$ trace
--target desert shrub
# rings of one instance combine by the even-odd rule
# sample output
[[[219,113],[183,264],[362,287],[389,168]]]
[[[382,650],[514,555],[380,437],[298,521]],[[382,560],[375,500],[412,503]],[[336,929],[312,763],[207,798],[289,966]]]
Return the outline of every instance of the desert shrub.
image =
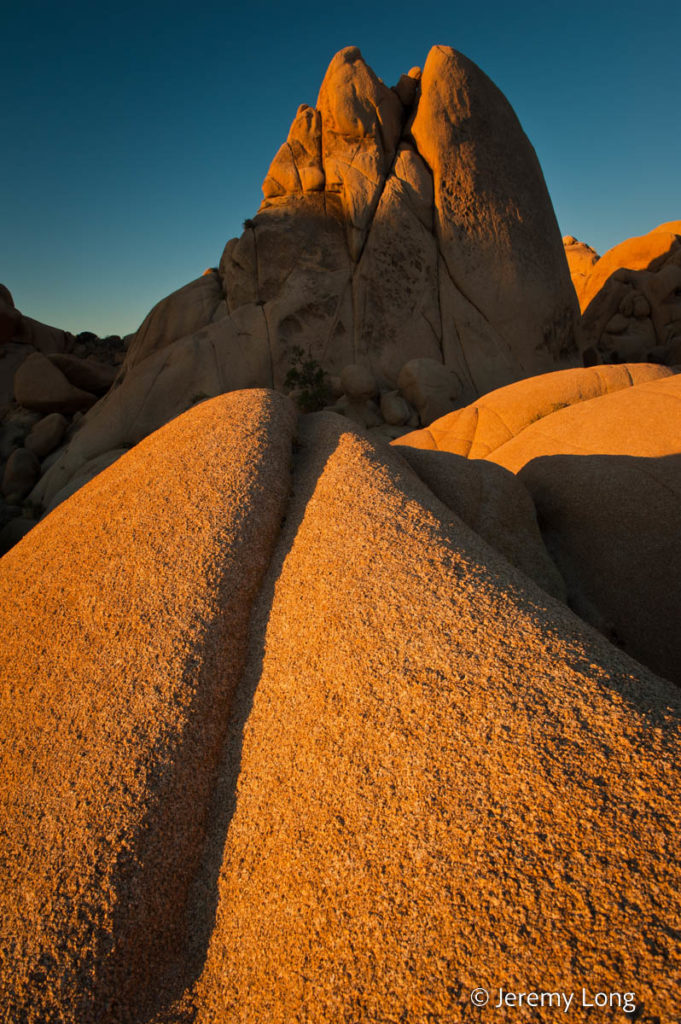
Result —
[[[295,392],[295,400],[300,410],[307,413],[318,411],[328,404],[332,396],[328,380],[325,372],[319,364],[308,352],[307,357],[302,347],[296,346],[290,350],[290,366],[285,379],[285,387],[290,391]]]

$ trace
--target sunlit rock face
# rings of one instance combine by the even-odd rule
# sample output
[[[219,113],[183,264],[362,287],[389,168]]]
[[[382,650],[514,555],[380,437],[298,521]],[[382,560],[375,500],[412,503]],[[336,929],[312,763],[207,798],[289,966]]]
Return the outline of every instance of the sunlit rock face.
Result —
[[[298,418],[290,399],[258,389],[204,401],[145,440],[50,514],[0,562],[0,751],[0,1002],[7,1022],[71,1024],[324,1024],[414,1021],[468,1022],[473,989],[524,991],[539,969],[559,991],[580,993],[587,978],[609,993],[634,990],[650,1021],[675,1020],[677,993],[666,983],[678,949],[673,928],[660,927],[681,915],[677,812],[681,767],[680,691],[620,651],[546,591],[561,593],[560,575],[549,573],[527,493],[510,471],[435,451],[391,448],[333,413]],[[663,371],[657,379],[591,399],[585,376],[563,390],[584,397],[570,412],[679,380]],[[592,1022],[588,1007],[572,1005],[570,1020]]]
[[[681,221],[672,221],[661,225],[645,235],[629,239],[615,246],[599,258],[593,250],[572,238],[564,239],[566,254],[582,312],[583,341],[587,360],[603,363],[652,360],[669,365],[681,365]]]
[[[681,685],[681,635],[672,625],[681,619],[681,551],[678,510],[681,497],[681,376],[663,365],[625,364],[562,371],[520,382],[491,393],[469,407],[447,415],[427,428],[399,439],[401,445],[487,460],[514,473],[533,498],[544,542],[564,580],[569,603],[587,621],[655,671]]]
[[[158,304],[134,337],[115,390],[91,410],[79,434],[41,482],[33,498],[45,507],[85,463],[105,452],[132,445],[200,398],[243,387],[270,386],[283,390],[297,348],[334,378],[348,365],[362,365],[375,376],[379,397],[398,389],[401,369],[418,358],[444,367],[450,409],[491,389],[530,375],[578,363],[578,311],[553,210],[537,158],[508,101],[480,69],[449,46],[432,48],[422,71],[414,67],[391,89],[376,76],[355,46],[335,55],[323,80],[315,108],[302,105],[265,178],[263,203],[240,237],[229,241],[216,268]],[[378,424],[382,423],[381,402],[377,398]]]
[[[244,665],[249,612],[277,537],[288,496],[295,409],[288,399],[272,391],[233,394],[201,405],[131,451],[52,513],[2,559],[0,646],[0,792],[0,1003],[6,1022],[138,1022],[163,991],[159,975],[173,963],[174,949],[185,939],[184,908],[205,839],[207,807],[233,692]]]

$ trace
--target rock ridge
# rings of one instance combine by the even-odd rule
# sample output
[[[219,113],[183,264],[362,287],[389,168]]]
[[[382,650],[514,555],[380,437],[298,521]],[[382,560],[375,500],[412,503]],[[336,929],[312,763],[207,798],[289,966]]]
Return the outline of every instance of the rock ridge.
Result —
[[[91,460],[133,444],[191,405],[195,397],[264,385],[284,390],[296,353],[301,351],[334,382],[348,365],[360,365],[375,376],[379,397],[400,389],[402,368],[426,359],[430,380],[440,366],[439,414],[473,400],[479,394],[526,376],[581,363],[578,310],[550,198],[534,151],[506,98],[477,66],[452,48],[440,45],[430,50],[423,69],[413,68],[391,89],[370,69],[357,47],[348,47],[333,56],[314,107],[301,104],[263,182],[263,202],[254,218],[245,222],[243,235],[228,242],[217,267],[156,305],[134,337],[114,388],[87,413],[79,432],[45,474],[30,499],[46,508]],[[379,402],[361,414],[366,426],[386,427]],[[424,393],[415,411],[422,426],[432,410]]]

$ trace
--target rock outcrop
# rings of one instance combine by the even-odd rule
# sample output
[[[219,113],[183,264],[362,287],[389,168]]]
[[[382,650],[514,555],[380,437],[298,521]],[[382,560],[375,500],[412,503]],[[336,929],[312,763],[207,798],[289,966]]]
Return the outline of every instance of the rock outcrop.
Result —
[[[681,620],[681,553],[678,510],[681,493],[681,376],[662,366],[632,364],[565,371],[520,382],[484,397],[472,407],[450,414],[426,429],[399,439],[397,444],[489,460],[518,475],[534,500],[544,540],[566,584],[568,600],[580,615],[655,671],[681,685],[681,635],[670,624]]]
[[[134,337],[114,390],[93,408],[64,454],[43,478],[33,498],[45,507],[89,459],[136,442],[201,398],[244,387],[267,386],[286,391],[289,372],[299,350],[332,378],[349,365],[362,365],[378,382],[375,409],[353,409],[363,424],[384,427],[381,398],[398,390],[402,368],[418,360],[438,364],[441,379],[417,409],[403,392],[408,408],[389,403],[389,427],[405,426],[415,411],[425,421],[498,386],[544,371],[580,364],[578,311],[553,210],[535,154],[507,100],[477,66],[448,46],[433,47],[422,72],[415,67],[390,89],[370,69],[355,46],[340,51],[331,62],[314,108],[302,105],[264,180],[262,205],[240,238],[229,240],[218,267],[157,304]]]
[[[585,356],[593,362],[605,363],[652,360],[669,365],[681,365],[681,221],[673,221],[661,225],[646,235],[629,239],[611,249],[599,258],[587,247],[573,239],[564,240],[573,282],[580,302]],[[589,267],[587,255],[592,253],[595,258]]]
[[[8,1020],[37,1024],[47,1021],[336,1023],[403,1019],[467,1022],[474,988],[521,990],[540,964],[553,989],[578,992],[593,977],[600,992],[633,992],[643,1020],[672,1020],[678,1000],[666,980],[680,963],[674,923],[681,915],[677,799],[681,770],[681,702],[677,689],[637,664],[515,568],[434,495],[399,454],[332,413],[296,419],[292,403],[273,392],[234,393],[197,406],[137,446],[48,516],[0,562],[1,635],[0,781],[3,797],[0,831],[0,1000]],[[459,487],[473,510],[480,471],[472,462],[464,473],[428,476],[436,488]],[[496,506],[523,487],[491,464],[484,486],[500,489]],[[677,381],[670,377],[572,406],[575,412]],[[431,474],[422,458],[442,453],[411,451],[418,470]],[[575,1006],[570,1019],[592,1020],[588,1008]]]
[[[409,433],[396,440],[396,444],[457,454],[472,459],[486,458],[530,426],[561,409],[645,382],[669,377],[674,373],[671,369],[654,364],[626,364],[572,369],[543,375],[490,392],[469,406],[442,417],[427,428]]]
[[[308,1022],[403,1020],[471,1021],[470,992],[480,986],[493,992],[500,976],[511,991],[521,990],[540,963],[553,988],[581,991],[579,979],[597,976],[599,989],[622,991],[622,977],[636,977],[636,995],[652,1019],[671,1014],[675,995],[654,981],[666,960],[678,964],[678,940],[660,925],[678,904],[678,863],[664,848],[677,826],[674,816],[678,693],[626,658],[514,572],[439,504],[397,460],[323,416],[303,433],[292,508],[255,614],[250,657],[221,778],[230,815],[219,871],[217,915],[196,997],[199,1024],[229,1021]],[[575,1007],[574,1020],[591,1020],[588,1009]],[[653,934],[662,946],[652,949],[643,936]]]
[[[2,685],[0,695],[0,785],[2,789],[0,879],[0,1005],[7,1021],[136,1021],[163,990],[162,973],[173,965],[178,940],[184,941],[184,907],[201,852],[210,795],[233,690],[244,664],[249,611],[276,538],[287,497],[295,411],[288,400],[274,393],[249,392],[201,405],[128,454],[31,531],[0,563]]]
[[[573,236],[568,235],[563,237],[563,243],[573,285],[577,294],[580,309],[584,309],[583,295],[585,291],[587,281],[600,257],[598,253],[589,245],[578,240]]]
[[[16,476],[18,466],[22,467],[22,486],[5,488],[4,501],[0,499],[0,554],[4,553],[34,525],[44,507],[25,493],[25,480],[35,483],[55,459],[55,451],[63,439],[66,446],[75,434],[84,409],[91,407],[112,385],[123,357],[124,341],[116,335],[102,339],[86,331],[77,336],[29,318],[16,309],[12,295],[5,286],[0,285],[0,477],[11,482]]]

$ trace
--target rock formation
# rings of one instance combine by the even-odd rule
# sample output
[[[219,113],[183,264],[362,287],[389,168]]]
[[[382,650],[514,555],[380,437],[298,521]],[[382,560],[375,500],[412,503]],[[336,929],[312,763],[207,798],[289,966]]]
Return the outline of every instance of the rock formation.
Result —
[[[314,108],[302,105],[264,180],[261,210],[209,271],[155,306],[134,336],[108,344],[58,331],[24,317],[0,285],[1,484],[0,580],[0,1017],[9,1024],[368,1024],[380,1021],[461,1023],[481,1019],[471,994],[486,989],[494,1016],[499,990],[606,993],[610,1014],[655,1024],[677,1019],[681,905],[678,798],[681,766],[681,547],[677,522],[681,488],[681,342],[681,223],[671,222],[600,257],[570,236],[561,241],[536,157],[506,100],[475,64],[439,45],[389,89],[351,46],[333,57]],[[592,1006],[571,1005],[570,1021],[593,1021]]]
[[[43,505],[29,497],[29,492],[40,476],[48,470],[62,441],[70,441],[79,424],[83,411],[92,407],[113,383],[123,356],[124,341],[117,336],[101,339],[85,331],[77,336],[31,319],[16,309],[12,295],[6,287],[0,285],[0,471],[4,501],[0,501],[0,556],[34,525]]]
[[[485,396],[472,406],[448,415],[428,428],[399,439],[398,444],[431,450],[432,455],[446,452],[490,461],[516,474],[534,500],[544,540],[567,586],[567,599],[580,615],[655,671],[681,685],[681,635],[671,624],[681,621],[681,552],[678,509],[681,491],[681,376],[662,366],[635,364],[563,371],[520,382]]]
[[[580,364],[577,307],[553,210],[535,153],[504,96],[474,64],[449,47],[433,47],[422,72],[415,67],[390,89],[366,65],[357,47],[345,48],[332,59],[314,108],[302,105],[266,176],[263,204],[240,238],[229,240],[218,266],[155,306],[132,340],[115,388],[89,411],[77,435],[43,478],[31,498],[46,508],[86,463],[108,452],[130,447],[201,398],[240,388],[266,386],[286,390],[287,377],[298,350],[336,380],[347,366],[361,366],[376,382],[375,408],[349,403],[362,425],[405,428],[416,411],[423,423],[498,386],[548,370]],[[408,406],[388,401],[389,419],[384,420],[382,398],[397,390]],[[406,393],[399,384],[406,365],[413,367]],[[416,408],[408,396],[410,388],[420,396]],[[413,363],[421,367],[415,384]]]
[[[158,969],[172,960],[174,944],[183,937],[181,911],[199,860],[206,823],[207,802],[234,689],[243,668],[249,610],[277,536],[288,493],[294,410],[282,395],[239,393],[216,403],[202,405],[127,455],[48,517],[2,560],[2,665],[1,722],[2,852],[0,948],[0,1004],[8,1021],[131,1021],[135,1010],[159,985]]]
[[[679,691],[619,651],[477,535],[421,481],[400,454],[335,414],[297,417],[290,401],[273,393],[251,390],[203,402],[138,445],[48,516],[2,560],[0,783],[3,789],[0,871],[0,1001],[8,1021],[98,1024],[265,1021],[275,1024],[389,1020],[468,1021],[473,988],[525,989],[539,967],[553,990],[578,991],[593,978],[600,992],[634,991],[641,1021],[672,1020],[678,1001],[667,980],[680,964],[674,923],[681,912],[677,804],[681,759]],[[471,469],[443,480],[470,492],[483,477],[490,497],[522,493],[522,485],[498,467],[483,476]],[[569,406],[568,413],[678,381],[671,375]],[[570,1019],[591,1021],[589,1009],[576,1006]]]
[[[646,235],[629,239],[611,249],[598,259],[596,252],[571,237],[564,240],[572,277],[582,310],[582,327],[586,360],[605,363],[651,360],[669,365],[681,364],[681,221],[672,221],[659,226]]]

